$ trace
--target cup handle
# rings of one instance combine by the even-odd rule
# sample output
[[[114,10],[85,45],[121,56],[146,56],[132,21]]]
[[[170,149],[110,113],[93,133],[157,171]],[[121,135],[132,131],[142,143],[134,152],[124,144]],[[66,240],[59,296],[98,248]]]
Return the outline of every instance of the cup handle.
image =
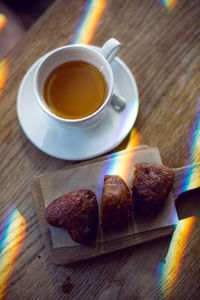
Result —
[[[105,57],[110,64],[118,53],[121,45],[119,41],[114,38],[111,38],[104,44],[100,50],[101,54]],[[126,104],[124,99],[121,97],[115,94],[114,93],[111,100],[111,104],[114,109],[119,112],[120,112],[124,109]]]
[[[114,93],[112,96],[111,102],[111,106],[118,112],[120,112],[125,109],[126,104],[125,99],[120,96],[119,96]]]
[[[101,53],[108,61],[110,63],[112,62],[114,58],[118,53],[121,45],[119,41],[114,38],[109,39],[105,44],[104,44],[100,50]]]

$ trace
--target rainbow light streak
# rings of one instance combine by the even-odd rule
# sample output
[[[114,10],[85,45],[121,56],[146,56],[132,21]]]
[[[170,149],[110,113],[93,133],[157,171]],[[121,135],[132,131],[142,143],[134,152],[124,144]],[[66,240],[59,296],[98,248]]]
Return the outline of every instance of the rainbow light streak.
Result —
[[[194,127],[193,125],[194,130],[193,131],[191,140],[190,155],[190,161],[194,163],[200,161],[200,100],[199,98],[197,105],[197,111],[196,116],[194,122]]]
[[[185,250],[187,246],[190,235],[195,222],[196,217],[192,217],[184,220],[179,221],[178,223],[172,239],[168,253],[166,257],[166,264],[163,264],[163,266],[160,266],[161,276],[161,287],[162,293],[166,296],[170,296],[172,293],[176,284]],[[191,135],[190,146],[190,150],[189,163],[196,163],[200,161],[200,99],[197,106],[197,113],[194,122],[193,130]],[[186,191],[194,189],[200,187],[200,163],[193,165],[187,167],[180,185],[178,195]]]
[[[0,13],[0,33],[6,24],[7,22],[7,20],[6,16]]]
[[[9,68],[8,61],[5,59],[4,59],[0,61],[0,95],[1,95],[3,88],[4,87],[7,80]]]
[[[173,10],[174,9],[178,2],[178,0],[160,0],[161,4],[166,8],[169,10]]]
[[[181,184],[179,188],[179,195],[184,192],[195,189],[200,187],[200,164],[193,165],[189,166],[184,175],[183,176]]]
[[[131,132],[130,135],[129,140],[127,144],[126,149],[129,149],[134,148],[138,146],[139,146],[140,142],[139,132],[138,132],[137,128],[134,127]]]
[[[118,158],[120,154],[117,152],[118,153],[113,153],[110,160],[109,160],[107,164],[105,164],[103,172],[103,176],[106,175],[112,175],[116,174],[121,176],[125,181],[126,182],[130,172],[131,167],[132,167],[134,155],[135,153],[133,150],[129,155],[125,156],[124,155],[123,162],[119,159]],[[139,145],[139,134],[136,128],[133,128],[131,132],[128,144],[126,149],[130,149],[135,147]]]
[[[124,180],[126,183],[129,176],[129,174],[133,164],[133,160],[135,152],[133,150],[132,153],[130,155],[124,156],[123,161],[122,163],[122,161],[118,159],[119,154],[115,154],[112,158],[112,161],[106,165],[105,166],[104,170],[104,174],[112,175],[117,174],[121,176]],[[138,146],[139,144],[139,134],[136,128],[133,128],[130,134],[129,141],[128,141],[126,149],[131,149]],[[123,126],[123,124],[119,124],[122,126]],[[119,131],[118,134],[120,134]]]
[[[189,163],[196,163],[200,162],[200,99],[198,102],[196,116],[193,124],[193,128],[190,140],[190,152]],[[182,182],[180,187],[179,190],[179,194],[186,191],[194,189],[200,187],[200,164],[195,164],[197,165],[192,165],[188,168],[183,176]]]
[[[181,266],[182,261],[184,257],[185,251],[187,247],[191,233],[195,223],[196,217],[192,217],[179,221],[174,232],[167,255],[165,259],[165,264],[161,263],[159,267],[160,279],[159,277],[161,291],[163,298],[171,296],[177,282]]]
[[[20,250],[26,234],[26,222],[24,218],[15,207],[11,207],[8,211],[1,226],[0,231],[0,300],[5,296],[6,290],[8,283],[10,277]]]
[[[94,34],[99,22],[100,18],[102,15],[104,11],[106,4],[106,0],[88,0],[85,9],[84,13],[78,25],[75,36],[72,42],[72,44],[76,43],[85,44],[89,44]]]
[[[133,161],[135,153],[134,151],[134,147],[137,147],[139,144],[139,134],[136,128],[133,128],[130,135],[128,144],[126,149],[133,149],[133,151],[130,151],[130,153],[124,156],[122,161],[121,159],[120,161],[120,154],[119,152],[113,153],[111,155],[109,159],[110,160],[107,160],[105,164],[102,172],[101,179],[100,179],[103,185],[104,177],[106,175],[119,175],[123,178],[126,183],[130,173],[130,171],[133,165]],[[102,186],[100,184],[97,193],[97,197],[99,198],[101,194],[102,190]]]

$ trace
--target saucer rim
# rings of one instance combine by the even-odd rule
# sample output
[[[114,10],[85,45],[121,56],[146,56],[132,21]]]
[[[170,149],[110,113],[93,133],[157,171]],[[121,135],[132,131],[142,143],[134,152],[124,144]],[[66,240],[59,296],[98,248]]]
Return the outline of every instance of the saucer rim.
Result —
[[[131,80],[134,87],[135,92],[136,96],[134,100],[135,102],[134,115],[133,120],[129,129],[125,131],[121,138],[116,140],[116,141],[111,143],[110,147],[106,147],[102,150],[100,152],[96,151],[93,154],[87,155],[87,153],[81,156],[75,157],[67,155],[60,155],[52,154],[51,151],[47,151],[37,144],[35,142],[27,131],[20,118],[20,111],[19,104],[23,88],[24,88],[24,84],[29,76],[30,76],[30,74],[33,70],[47,54],[45,54],[45,55],[41,57],[32,64],[25,74],[21,81],[17,97],[17,116],[21,127],[25,135],[32,144],[38,149],[44,153],[48,155],[57,159],[59,159],[71,161],[82,161],[92,159],[96,157],[98,157],[106,153],[108,153],[120,144],[130,132],[134,125],[138,115],[139,107],[139,94],[135,78],[134,76],[128,67],[119,57],[115,57],[115,59],[119,65],[123,68],[128,75],[129,79]],[[62,127],[63,130],[69,131],[70,128],[64,128]],[[97,47],[93,47],[97,49],[99,48]],[[40,109],[43,114],[44,112]],[[112,68],[112,63],[111,66]]]

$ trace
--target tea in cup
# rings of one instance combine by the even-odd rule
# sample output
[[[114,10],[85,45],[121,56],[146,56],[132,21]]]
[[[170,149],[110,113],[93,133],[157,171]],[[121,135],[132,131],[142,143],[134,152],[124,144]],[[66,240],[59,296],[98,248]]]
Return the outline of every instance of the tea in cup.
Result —
[[[98,68],[91,64],[87,62],[81,61],[71,61],[62,64],[54,69],[48,76],[44,86],[44,98],[47,105],[54,114],[62,118],[67,119],[79,119],[84,118],[92,114],[100,108],[105,100],[108,92],[108,88],[103,75]]]

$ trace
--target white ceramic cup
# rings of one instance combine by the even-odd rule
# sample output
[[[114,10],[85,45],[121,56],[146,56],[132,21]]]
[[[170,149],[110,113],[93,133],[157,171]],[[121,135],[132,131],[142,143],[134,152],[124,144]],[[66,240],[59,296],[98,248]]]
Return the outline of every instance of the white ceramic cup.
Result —
[[[115,38],[111,38],[104,44],[102,48],[98,48],[85,45],[75,44],[62,47],[54,50],[46,54],[37,68],[35,73],[34,80],[34,91],[36,98],[36,100],[43,111],[53,120],[62,125],[67,126],[77,126],[88,125],[100,120],[106,110],[106,108],[110,101],[113,95],[113,88],[114,82],[112,69],[110,64],[114,58],[117,54],[120,48],[120,43]],[[105,100],[100,108],[90,115],[83,118],[77,119],[68,119],[62,118],[53,113],[47,105],[44,98],[44,86],[47,78],[50,73],[58,66],[66,62],[75,61],[75,60],[88,62],[98,68],[102,73],[107,84],[108,90]]]

